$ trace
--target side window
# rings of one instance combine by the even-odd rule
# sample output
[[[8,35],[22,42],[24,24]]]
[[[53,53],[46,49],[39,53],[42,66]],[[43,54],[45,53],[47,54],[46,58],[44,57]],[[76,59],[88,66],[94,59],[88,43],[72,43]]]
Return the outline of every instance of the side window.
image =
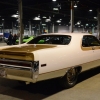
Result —
[[[92,36],[87,36],[89,46],[100,46],[100,42],[96,37]]]
[[[89,47],[88,40],[87,36],[83,36],[82,42],[82,46],[85,47]]]

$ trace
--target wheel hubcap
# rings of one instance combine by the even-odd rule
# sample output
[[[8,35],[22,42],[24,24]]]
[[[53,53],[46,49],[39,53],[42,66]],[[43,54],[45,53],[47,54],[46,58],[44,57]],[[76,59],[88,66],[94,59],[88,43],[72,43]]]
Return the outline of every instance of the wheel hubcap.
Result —
[[[67,75],[67,79],[69,83],[72,83],[76,78],[76,71],[73,67],[72,69],[68,70]]]

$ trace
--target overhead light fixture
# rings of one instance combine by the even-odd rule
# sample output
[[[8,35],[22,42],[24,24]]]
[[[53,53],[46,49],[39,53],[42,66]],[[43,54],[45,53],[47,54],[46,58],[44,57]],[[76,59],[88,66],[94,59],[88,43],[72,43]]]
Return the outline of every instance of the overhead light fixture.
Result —
[[[60,23],[61,23],[61,20],[58,20],[55,22]]]
[[[18,18],[18,15],[16,14],[15,14],[10,17]]]
[[[47,24],[42,24],[44,26]]]
[[[51,1],[55,1],[57,0],[53,0]]]
[[[42,20],[38,17],[36,17],[32,20]]]
[[[18,10],[16,14],[19,14]]]
[[[78,6],[75,4],[74,7],[75,8]]]
[[[40,14],[38,14],[38,17],[40,17]]]
[[[4,20],[3,18],[2,20]]]
[[[97,17],[94,17],[94,19],[97,19]]]
[[[87,27],[89,24],[86,24]]]
[[[58,8],[53,8],[53,10],[58,10]]]
[[[81,23],[81,21],[79,21],[78,20],[77,25],[80,25]]]
[[[92,12],[92,9],[91,9],[88,11]]]
[[[50,19],[46,19],[45,22],[50,22],[51,20]]]
[[[44,18],[48,18],[45,16],[41,17]]]

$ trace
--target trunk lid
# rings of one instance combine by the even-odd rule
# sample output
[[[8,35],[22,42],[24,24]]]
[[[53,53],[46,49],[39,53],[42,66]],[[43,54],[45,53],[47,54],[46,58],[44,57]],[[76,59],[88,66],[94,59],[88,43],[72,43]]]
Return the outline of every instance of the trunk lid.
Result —
[[[2,49],[1,51],[0,49],[0,58],[6,58],[13,59],[26,60],[30,60],[31,61],[32,60],[33,62],[34,58],[33,52],[38,50],[52,48],[57,46],[51,45],[36,45],[30,44],[26,45],[28,44],[25,45],[11,46],[12,47]]]

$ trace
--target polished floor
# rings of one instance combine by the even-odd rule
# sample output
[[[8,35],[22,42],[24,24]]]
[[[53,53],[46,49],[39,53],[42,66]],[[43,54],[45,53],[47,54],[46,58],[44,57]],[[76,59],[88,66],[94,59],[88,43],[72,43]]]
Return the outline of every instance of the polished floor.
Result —
[[[35,84],[23,85],[19,84],[18,81],[11,80],[5,79],[0,78],[0,100],[100,100],[100,67],[97,67],[97,68],[89,70],[89,71],[80,74],[80,75],[78,79],[78,83],[72,88],[68,89],[64,89],[59,86],[58,81],[59,80],[55,79],[39,82]],[[5,43],[0,43],[1,46],[6,45]]]

